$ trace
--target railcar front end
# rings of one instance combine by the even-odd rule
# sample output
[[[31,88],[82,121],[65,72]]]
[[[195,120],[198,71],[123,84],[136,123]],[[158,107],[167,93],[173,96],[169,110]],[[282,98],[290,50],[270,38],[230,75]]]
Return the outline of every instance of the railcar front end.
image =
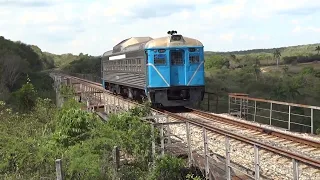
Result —
[[[204,56],[203,45],[197,40],[181,36],[182,35],[173,35],[168,37],[151,40],[146,44],[147,78],[148,76],[146,92],[150,100],[156,104],[160,104],[165,107],[172,106],[190,106],[203,100],[204,92],[205,88],[204,83]]]

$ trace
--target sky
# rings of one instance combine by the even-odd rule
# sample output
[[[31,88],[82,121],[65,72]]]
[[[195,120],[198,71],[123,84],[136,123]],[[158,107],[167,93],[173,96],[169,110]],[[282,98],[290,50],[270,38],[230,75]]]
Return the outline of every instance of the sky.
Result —
[[[0,0],[0,36],[16,41],[20,40],[25,43],[37,45],[44,51],[59,54],[69,53],[76,54],[82,53],[97,56],[102,54],[124,39],[131,37],[144,37],[148,36],[154,38],[166,36],[168,30],[175,30],[184,36],[197,39],[203,43],[205,51],[227,51],[278,47],[305,44],[320,43],[320,0],[174,0],[149,1],[145,0],[16,0]]]

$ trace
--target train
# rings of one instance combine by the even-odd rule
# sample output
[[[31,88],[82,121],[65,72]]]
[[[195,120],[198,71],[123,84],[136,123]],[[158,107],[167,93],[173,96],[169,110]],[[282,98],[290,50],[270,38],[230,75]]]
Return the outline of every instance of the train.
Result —
[[[130,99],[137,100],[147,100],[155,106],[167,107],[184,106],[190,106],[198,103],[203,100],[205,89],[204,62],[204,46],[199,40],[183,36],[175,31],[168,31],[166,36],[157,38],[145,37],[133,37],[125,39],[114,46],[112,50],[107,51],[102,55],[101,62],[101,68],[102,86],[107,90]]]

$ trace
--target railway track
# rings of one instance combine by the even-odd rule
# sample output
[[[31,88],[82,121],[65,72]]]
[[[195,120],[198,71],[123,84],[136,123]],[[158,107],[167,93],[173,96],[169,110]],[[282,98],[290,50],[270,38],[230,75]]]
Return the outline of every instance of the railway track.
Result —
[[[316,160],[320,161],[320,141],[316,141],[309,139],[304,138],[297,136],[292,136],[285,133],[272,130],[239,121],[237,121],[195,109],[182,107],[182,108],[171,110],[162,110],[162,112],[167,113],[171,113],[172,115],[176,115],[196,121],[208,126],[218,127],[219,128],[231,132],[235,132],[240,135],[253,139],[258,141],[267,143],[276,147],[286,149],[292,152],[297,152],[302,155]]]
[[[244,171],[255,168],[252,162],[252,156],[255,154],[252,151],[252,145],[259,145],[263,150],[259,152],[261,157],[266,165],[261,165],[262,168],[267,169],[277,164],[277,173],[273,171],[271,173],[265,172],[264,177],[273,177],[270,179],[276,179],[280,177],[275,174],[282,174],[284,176],[291,173],[283,173],[292,167],[292,161],[287,157],[289,157],[299,160],[302,164],[300,167],[300,175],[301,179],[320,179],[320,155],[319,142],[314,141],[298,137],[288,137],[291,140],[283,139],[289,135],[280,136],[277,131],[274,136],[271,132],[267,132],[261,128],[251,125],[243,125],[232,120],[198,110],[187,108],[179,108],[181,109],[169,110],[165,110],[157,109],[160,111],[179,120],[185,120],[200,127],[204,127],[212,132],[207,135],[209,139],[214,141],[216,147],[208,146],[218,154],[222,156],[226,153],[222,150],[224,147],[225,135],[231,136],[230,144],[234,147],[234,162],[248,168]],[[197,129],[195,134],[201,135],[201,130]],[[194,141],[197,141],[195,137]]]
[[[299,170],[298,176],[303,177],[300,179],[320,179],[320,143],[316,141],[271,130],[233,120],[205,112],[189,108],[182,108],[180,109],[171,110],[163,109],[156,109],[155,112],[169,115],[171,119],[186,121],[193,125],[192,131],[195,133],[192,136],[193,142],[197,142],[197,137],[202,138],[201,128],[205,127],[208,131],[208,139],[213,142],[215,142],[215,145],[209,145],[209,149],[217,154],[223,156],[227,155],[223,151],[225,138],[227,135],[230,139],[230,145],[236,148],[232,149],[235,155],[231,155],[234,159],[234,163],[238,163],[249,169],[254,169],[255,165],[252,161],[253,150],[252,145],[258,145],[262,149],[260,152],[260,157],[266,165],[258,165],[263,169],[268,169],[260,173],[267,177],[271,177],[271,179],[277,179],[282,172],[283,177],[288,177],[283,174],[291,174],[288,169],[292,169],[292,162],[290,158],[297,160],[301,163]],[[68,78],[72,78],[92,86],[97,89],[104,90],[101,84],[78,78],[69,76]],[[185,131],[185,128],[182,127],[176,131]],[[275,173],[275,171],[280,171],[281,173]],[[276,163],[277,165],[275,170],[274,168]]]

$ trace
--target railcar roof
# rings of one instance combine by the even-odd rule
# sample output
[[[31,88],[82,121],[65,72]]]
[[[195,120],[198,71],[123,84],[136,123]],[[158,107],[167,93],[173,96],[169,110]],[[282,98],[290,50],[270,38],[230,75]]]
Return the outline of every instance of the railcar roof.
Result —
[[[103,54],[103,56],[108,56],[114,53],[120,53],[120,52],[129,50],[133,48],[134,50],[134,46],[138,46],[138,44],[142,45],[146,42],[145,47],[146,49],[150,48],[161,47],[167,47],[186,46],[203,46],[203,44],[198,40],[191,38],[182,36],[183,40],[184,41],[176,41],[170,42],[171,36],[165,36],[167,37],[162,37],[154,39],[150,37],[133,37],[123,40],[113,47],[113,50],[108,51]]]
[[[121,47],[121,49],[123,49],[131,45],[132,45],[145,42],[152,40],[154,38],[148,37],[133,37],[126,39],[122,41],[115,46],[114,47],[115,50],[115,47]]]
[[[154,39],[148,42],[145,46],[146,49],[150,48],[159,47],[164,47],[181,46],[203,46],[203,44],[198,40],[191,38],[182,36],[184,40],[185,41],[174,41],[170,42],[171,36],[166,36],[168,37],[163,37]]]

